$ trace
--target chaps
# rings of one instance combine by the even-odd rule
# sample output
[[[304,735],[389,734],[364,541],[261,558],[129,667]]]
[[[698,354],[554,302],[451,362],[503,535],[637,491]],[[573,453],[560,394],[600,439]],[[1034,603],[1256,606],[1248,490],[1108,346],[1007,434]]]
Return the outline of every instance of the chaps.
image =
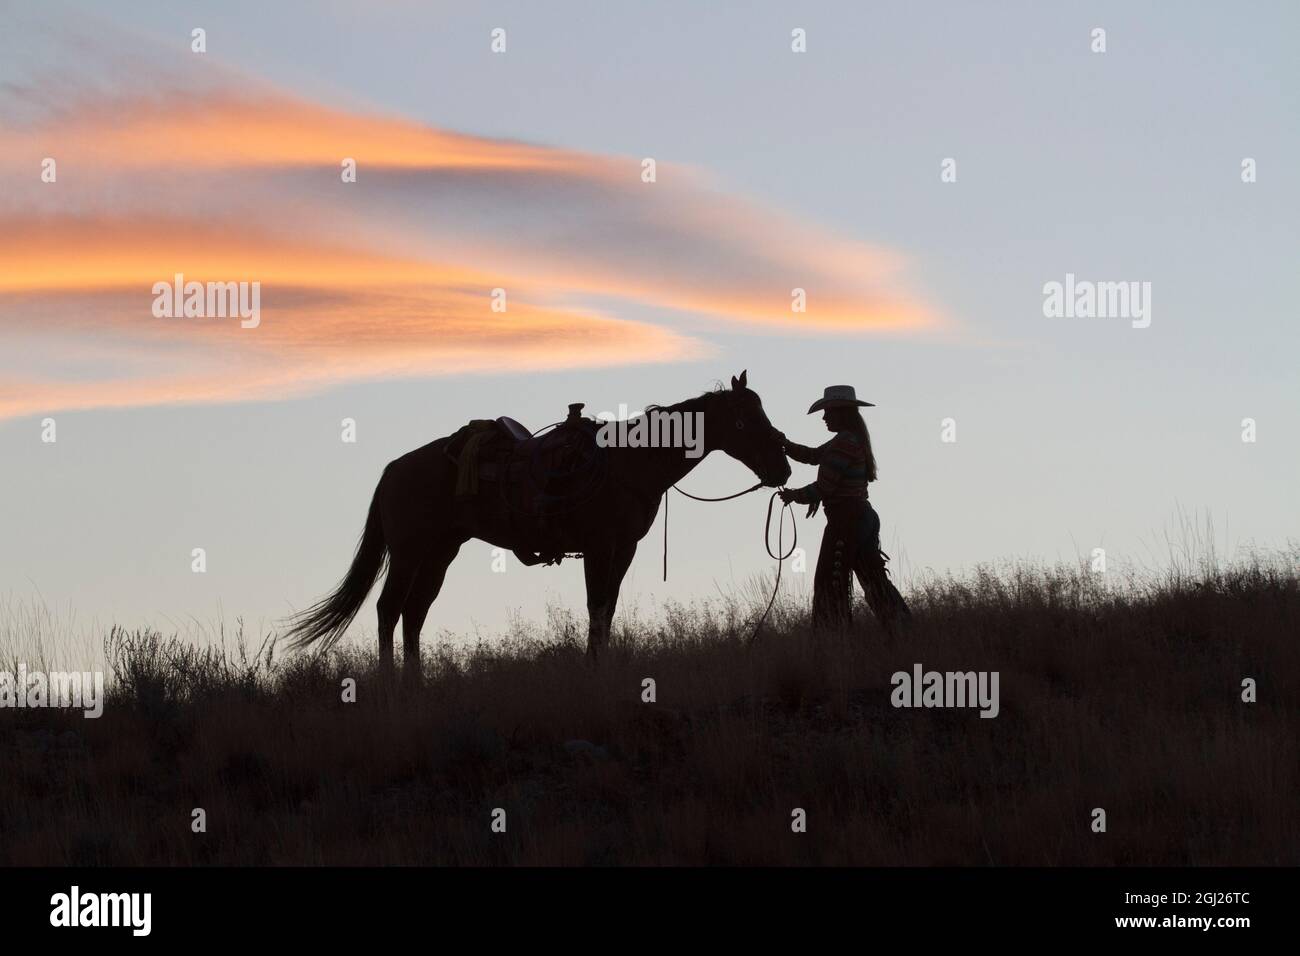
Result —
[[[813,623],[816,628],[845,628],[851,624],[852,580],[856,576],[864,591],[868,605],[886,631],[893,632],[897,625],[911,616],[904,599],[890,580],[884,555],[879,546],[880,520],[873,507],[866,501],[855,502],[830,502],[826,508],[828,522],[819,553],[814,580]]]

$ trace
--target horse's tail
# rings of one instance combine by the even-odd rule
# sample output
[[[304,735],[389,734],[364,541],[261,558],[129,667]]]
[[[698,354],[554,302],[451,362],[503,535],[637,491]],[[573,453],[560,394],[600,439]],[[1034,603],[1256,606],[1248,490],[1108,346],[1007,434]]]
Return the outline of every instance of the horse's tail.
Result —
[[[357,546],[354,558],[344,579],[330,595],[298,614],[286,636],[290,647],[300,648],[323,639],[325,648],[332,646],[341,636],[356,615],[380,573],[387,558],[387,547],[384,540],[378,500],[379,491],[377,487],[370,506],[363,534]]]

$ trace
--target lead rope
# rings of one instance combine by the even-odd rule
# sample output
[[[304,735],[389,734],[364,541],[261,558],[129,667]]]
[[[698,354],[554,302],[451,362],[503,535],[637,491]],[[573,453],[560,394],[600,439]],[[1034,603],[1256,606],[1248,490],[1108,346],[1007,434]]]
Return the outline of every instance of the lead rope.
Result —
[[[777,597],[784,560],[792,555],[797,547],[797,524],[790,502],[785,502],[778,516],[778,536],[777,553],[773,553],[770,546],[770,521],[772,509],[778,493],[774,491],[769,500],[765,521],[764,542],[767,553],[777,562],[773,593],[764,612],[756,623],[747,643],[751,645],[755,643]],[[781,554],[784,522],[786,511],[790,512],[792,529],[792,544],[789,552]]]
[[[764,528],[764,545],[769,556],[777,562],[773,593],[763,613],[759,618],[747,642],[750,646],[756,641],[778,595],[783,562],[792,555],[797,547],[797,523],[791,511],[792,544],[789,552],[781,553],[785,513],[791,509],[791,503],[784,503],[778,519],[778,535],[777,552],[773,553],[770,542],[770,522],[773,505],[779,493],[775,490],[769,498]],[[690,499],[705,502],[721,502],[741,497],[759,489],[764,485],[760,482],[751,487],[728,496],[713,498],[696,496],[682,490],[675,484],[665,491],[663,499],[664,515],[663,544],[663,581],[667,581],[668,511],[668,490],[675,490]]]

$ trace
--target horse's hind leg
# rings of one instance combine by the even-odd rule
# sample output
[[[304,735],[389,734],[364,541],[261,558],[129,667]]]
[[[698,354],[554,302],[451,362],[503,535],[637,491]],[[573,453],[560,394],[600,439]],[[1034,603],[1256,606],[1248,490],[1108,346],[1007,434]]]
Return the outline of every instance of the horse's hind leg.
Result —
[[[379,654],[381,669],[386,673],[391,673],[393,666],[394,633],[404,605],[415,581],[417,566],[394,555],[390,557],[389,571],[377,603]]]
[[[435,546],[420,565],[401,612],[404,652],[404,676],[409,678],[417,676],[420,672],[419,636],[430,608],[439,593],[449,566],[456,556],[463,540],[454,540],[444,544]]]

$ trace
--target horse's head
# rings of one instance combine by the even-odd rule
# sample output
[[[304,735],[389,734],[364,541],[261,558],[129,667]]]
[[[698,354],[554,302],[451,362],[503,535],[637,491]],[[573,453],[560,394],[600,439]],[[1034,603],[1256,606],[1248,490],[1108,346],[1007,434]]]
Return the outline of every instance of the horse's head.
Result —
[[[719,393],[718,412],[709,423],[710,443],[744,464],[768,487],[782,486],[789,478],[791,473],[779,433],[766,416],[759,395],[747,387],[747,372],[743,370],[740,376],[731,378],[731,389]]]

